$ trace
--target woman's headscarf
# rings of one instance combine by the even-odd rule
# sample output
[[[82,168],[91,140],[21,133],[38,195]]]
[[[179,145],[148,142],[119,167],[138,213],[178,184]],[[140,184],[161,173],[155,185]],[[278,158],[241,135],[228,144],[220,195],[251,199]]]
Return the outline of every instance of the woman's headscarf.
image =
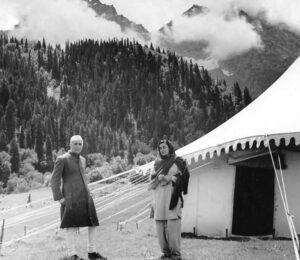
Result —
[[[159,141],[158,146],[158,151],[161,159],[156,160],[154,164],[154,169],[156,173],[156,175],[158,174],[167,175],[168,172],[170,168],[173,164],[175,160],[175,150],[172,144],[167,139],[163,139]],[[169,154],[164,156],[161,153],[159,148],[161,144],[162,144],[164,143],[168,146],[169,150]]]

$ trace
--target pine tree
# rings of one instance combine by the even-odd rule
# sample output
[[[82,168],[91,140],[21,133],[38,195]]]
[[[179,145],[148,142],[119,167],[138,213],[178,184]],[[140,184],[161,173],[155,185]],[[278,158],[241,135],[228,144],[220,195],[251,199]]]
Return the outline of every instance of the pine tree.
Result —
[[[4,151],[0,152],[0,182],[3,182],[3,186],[4,188],[7,187],[7,182],[11,173],[11,165],[10,161],[11,157],[9,154]]]
[[[19,173],[20,164],[20,160],[19,149],[18,144],[16,138],[12,138],[10,143],[9,146],[9,153],[11,157],[10,161],[11,163],[11,171],[14,173]]]
[[[43,50],[45,53],[46,47],[45,38],[43,38],[42,45]]]
[[[43,161],[44,157],[43,144],[43,138],[42,125],[40,117],[37,122],[36,134],[35,145],[35,150],[37,154],[39,166],[42,161]]]
[[[46,155],[47,169],[48,171],[52,171],[53,167],[54,164],[53,164],[52,145],[51,137],[48,135],[47,134],[46,141]]]
[[[105,157],[106,155],[108,162],[111,158],[112,154],[111,148],[111,144],[110,139],[107,139],[105,142]]]
[[[7,83],[4,81],[2,81],[2,85],[0,87],[0,106],[1,104],[3,108],[7,108],[6,107],[10,98],[10,93]]]
[[[134,160],[133,147],[131,140],[129,140],[128,153],[128,163],[132,165],[134,164]]]
[[[58,60],[56,50],[54,52],[53,59],[52,74],[53,78],[59,80],[60,78],[60,74]]]
[[[58,130],[59,138],[59,148],[65,148],[67,144],[66,129],[66,125],[65,120],[62,115],[61,117],[60,115],[58,126],[59,132]]]
[[[241,109],[243,104],[242,103],[242,93],[238,83],[236,82],[235,82],[233,87],[234,103],[236,112],[240,110]]]
[[[27,97],[26,99],[23,106],[23,116],[25,120],[25,125],[27,121],[31,120],[32,114],[32,112],[29,99]]]
[[[25,53],[29,52],[28,51],[28,42],[26,37],[25,42],[25,47],[24,45],[25,49]]]
[[[20,148],[25,148],[25,136],[24,129],[22,126],[21,129],[20,133],[19,142]]]
[[[4,131],[6,131],[7,130],[6,123],[5,115],[3,115],[0,122],[0,129]]]
[[[31,127],[29,122],[28,121],[26,125],[25,136],[25,147],[31,149],[33,148],[33,142],[32,138]]]
[[[11,141],[15,136],[15,132],[17,124],[17,120],[16,115],[17,111],[16,110],[16,105],[15,103],[11,98],[8,102],[6,111],[5,116],[6,125],[7,131],[8,140]]]
[[[3,108],[0,104],[0,120],[1,120],[5,113]],[[1,125],[0,123],[0,130],[2,130]],[[4,128],[3,130],[5,130]]]
[[[38,52],[38,60],[37,58],[38,62],[38,68],[43,67],[43,53],[40,49]]]
[[[243,95],[244,107],[245,107],[251,103],[252,101],[252,99],[250,95],[249,90],[246,86],[244,89]]]
[[[4,151],[7,152],[8,150],[8,146],[7,146],[8,144],[6,135],[4,131],[2,129],[0,132],[0,152]]]

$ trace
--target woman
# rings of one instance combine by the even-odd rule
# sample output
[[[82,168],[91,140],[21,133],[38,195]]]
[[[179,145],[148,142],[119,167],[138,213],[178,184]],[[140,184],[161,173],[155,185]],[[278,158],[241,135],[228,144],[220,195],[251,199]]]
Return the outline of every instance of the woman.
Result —
[[[156,222],[156,227],[159,245],[163,254],[159,259],[171,259],[182,260],[180,251],[181,241],[181,209],[183,205],[182,193],[187,195],[187,190],[189,174],[185,161],[181,157],[176,157],[174,148],[168,140],[165,139],[160,141],[158,146],[159,158],[155,161],[154,170],[150,176],[151,182],[150,188],[154,190],[154,218]]]

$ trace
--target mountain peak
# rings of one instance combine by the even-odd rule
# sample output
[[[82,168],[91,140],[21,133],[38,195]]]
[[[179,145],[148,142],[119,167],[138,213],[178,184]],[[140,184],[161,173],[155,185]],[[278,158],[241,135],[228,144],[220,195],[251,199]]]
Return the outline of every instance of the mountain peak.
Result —
[[[102,4],[100,0],[86,0],[91,8],[95,10],[98,15],[102,15],[104,14],[105,16],[110,18],[111,17],[117,16],[118,14],[114,6],[112,5],[110,5]]]
[[[186,16],[191,17],[196,16],[200,14],[204,14],[209,12],[209,8],[205,7],[206,6],[201,6],[194,4],[193,6],[183,13],[183,16]]]
[[[99,0],[82,0],[87,2],[90,8],[91,8],[95,11],[97,15],[104,17],[106,20],[111,21],[117,23],[120,27],[122,31],[125,31],[129,29],[134,31],[140,35],[143,39],[148,40],[149,40],[149,32],[145,29],[143,25],[134,23],[124,16],[118,13],[113,5],[108,5],[104,4]]]

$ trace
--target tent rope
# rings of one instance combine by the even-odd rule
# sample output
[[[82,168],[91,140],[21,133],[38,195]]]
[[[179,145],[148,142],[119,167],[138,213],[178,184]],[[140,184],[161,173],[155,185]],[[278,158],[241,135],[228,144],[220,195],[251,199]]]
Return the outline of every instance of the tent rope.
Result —
[[[291,214],[289,209],[287,197],[285,188],[285,184],[284,180],[283,175],[281,164],[281,160],[279,154],[278,156],[278,160],[280,168],[281,178],[282,184],[283,182],[283,189],[285,197],[286,204],[287,210],[287,214],[289,215],[291,222],[292,225],[291,225],[295,238],[296,243],[298,250],[299,253],[299,241],[298,237],[293,220],[294,216],[294,215]]]
[[[296,259],[296,260],[300,260],[299,255],[299,243],[296,231],[293,220],[293,218],[289,211],[287,198],[286,193],[285,185],[284,181],[281,183],[279,179],[278,174],[275,163],[270,145],[270,142],[267,134],[266,133],[265,138],[266,138],[268,147],[274,170],[274,171],[278,185],[278,186],[282,200],[286,216],[290,231],[292,238],[294,251]],[[283,179],[282,169],[280,161],[279,160],[279,164],[281,175],[283,181]]]

